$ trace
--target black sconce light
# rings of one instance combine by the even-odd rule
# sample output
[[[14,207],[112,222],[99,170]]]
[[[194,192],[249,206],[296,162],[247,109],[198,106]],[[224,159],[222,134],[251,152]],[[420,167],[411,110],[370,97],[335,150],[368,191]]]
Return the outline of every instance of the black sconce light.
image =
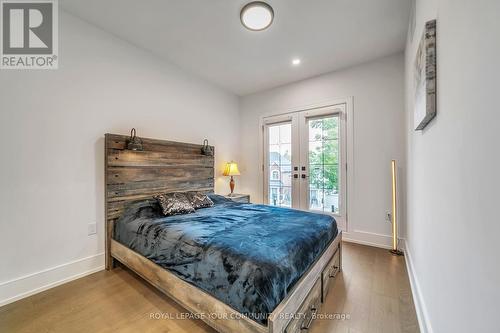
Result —
[[[203,146],[201,150],[202,155],[211,156],[215,155],[214,154],[212,147],[211,148],[208,144],[208,139],[205,139],[203,142]]]
[[[138,151],[142,151],[143,149],[142,140],[138,137],[136,135],[136,129],[134,128],[132,128],[131,132],[130,137],[127,143],[127,149],[129,150]]]

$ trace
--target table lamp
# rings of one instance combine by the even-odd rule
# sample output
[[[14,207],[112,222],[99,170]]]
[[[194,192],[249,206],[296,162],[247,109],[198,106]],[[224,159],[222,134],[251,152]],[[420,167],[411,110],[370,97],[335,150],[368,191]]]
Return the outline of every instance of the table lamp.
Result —
[[[237,163],[236,163],[232,161],[227,163],[226,164],[223,174],[225,176],[230,176],[230,188],[231,192],[230,192],[229,196],[233,195],[235,184],[233,176],[237,176],[241,174],[239,172]]]

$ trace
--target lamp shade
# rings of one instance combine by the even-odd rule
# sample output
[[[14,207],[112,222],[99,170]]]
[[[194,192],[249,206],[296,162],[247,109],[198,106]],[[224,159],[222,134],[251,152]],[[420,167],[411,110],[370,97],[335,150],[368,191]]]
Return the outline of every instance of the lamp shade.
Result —
[[[233,162],[227,162],[223,174],[225,176],[235,176],[240,175],[240,172],[239,172],[237,163]]]

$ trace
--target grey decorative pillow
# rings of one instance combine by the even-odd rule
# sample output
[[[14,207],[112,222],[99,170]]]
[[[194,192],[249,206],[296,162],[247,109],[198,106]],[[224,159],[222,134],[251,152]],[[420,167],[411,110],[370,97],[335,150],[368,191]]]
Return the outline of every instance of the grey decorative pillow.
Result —
[[[167,193],[159,195],[154,196],[160,205],[162,209],[163,214],[167,216],[178,215],[183,214],[187,214],[195,212],[194,208],[191,204],[185,193],[176,192],[174,193]]]
[[[213,201],[206,195],[204,193],[196,191],[191,191],[186,193],[187,196],[192,206],[196,209],[205,208],[210,207],[214,205]]]

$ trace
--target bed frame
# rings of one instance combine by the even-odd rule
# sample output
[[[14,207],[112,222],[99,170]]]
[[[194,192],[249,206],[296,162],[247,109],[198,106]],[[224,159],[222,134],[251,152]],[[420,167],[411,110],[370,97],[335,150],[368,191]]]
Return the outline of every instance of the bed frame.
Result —
[[[196,190],[208,193],[214,191],[214,157],[201,154],[202,145],[149,139],[142,139],[143,151],[126,150],[128,136],[112,134],[105,134],[105,188],[106,232],[105,258],[107,271],[113,269],[116,260],[129,268],[193,314],[197,314],[209,325],[219,332],[264,333],[288,333],[303,332],[308,329],[326,294],[333,279],[342,268],[342,232],[335,238],[311,267],[295,285],[288,295],[270,315],[266,326],[244,316],[239,312],[200,289],[184,281],[172,273],[123,245],[113,239],[114,222],[122,215],[125,206],[131,202],[150,198],[157,193]]]

